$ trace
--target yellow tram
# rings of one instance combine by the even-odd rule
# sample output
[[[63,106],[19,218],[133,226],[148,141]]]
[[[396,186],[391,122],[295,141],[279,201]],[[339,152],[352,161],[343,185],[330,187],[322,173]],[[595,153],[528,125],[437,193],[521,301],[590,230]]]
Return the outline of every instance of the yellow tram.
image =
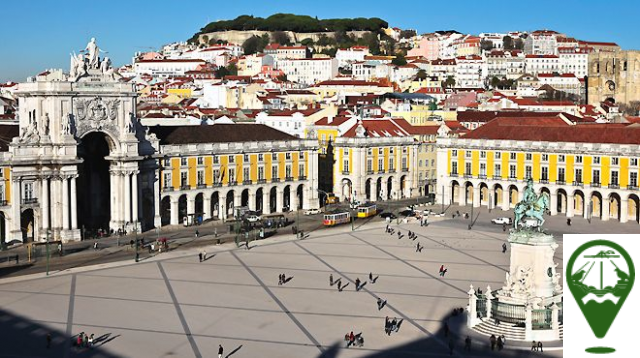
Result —
[[[333,226],[342,224],[349,223],[351,218],[349,211],[336,210],[325,214],[324,216],[323,225],[326,226]]]
[[[377,207],[375,203],[366,203],[359,206],[358,205],[357,212],[357,217],[360,218],[365,218],[375,216],[377,213]]]

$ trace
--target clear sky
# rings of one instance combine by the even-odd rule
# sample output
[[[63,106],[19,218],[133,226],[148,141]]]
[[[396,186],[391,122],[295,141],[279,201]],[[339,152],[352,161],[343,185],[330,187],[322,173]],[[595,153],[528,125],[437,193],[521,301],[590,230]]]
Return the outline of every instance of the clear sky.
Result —
[[[107,52],[117,66],[130,62],[134,52],[156,48],[165,43],[186,40],[207,23],[219,19],[231,19],[244,14],[265,17],[278,12],[301,14],[327,18],[354,17],[380,17],[393,26],[416,29],[420,33],[442,30],[454,29],[464,33],[528,31],[544,28],[552,29],[583,40],[616,42],[625,49],[640,49],[640,30],[639,26],[640,0],[614,0],[604,1],[582,0],[425,0],[384,1],[374,0],[161,0],[111,0],[107,1],[73,0],[19,0],[15,1],[3,1],[0,7],[0,27],[4,30],[0,42],[0,81],[24,81],[27,77],[48,68],[62,68],[68,71],[70,51],[82,50],[91,37],[96,37],[99,46]]]

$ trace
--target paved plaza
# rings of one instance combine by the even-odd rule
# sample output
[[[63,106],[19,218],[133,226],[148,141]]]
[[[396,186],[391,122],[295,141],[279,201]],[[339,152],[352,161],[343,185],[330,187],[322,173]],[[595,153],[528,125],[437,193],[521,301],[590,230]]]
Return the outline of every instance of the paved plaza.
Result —
[[[420,234],[416,241],[384,233],[384,222],[377,218],[352,230],[349,226],[317,231],[305,240],[295,240],[289,235],[255,243],[249,251],[231,244],[207,247],[208,259],[200,264],[195,249],[158,256],[136,263],[105,264],[103,268],[80,268],[46,277],[41,275],[0,280],[0,357],[216,357],[219,343],[225,348],[223,357],[430,357],[449,356],[449,338],[444,338],[443,323],[455,307],[466,307],[469,285],[497,288],[502,287],[510,256],[500,252],[507,235],[501,227],[488,224],[489,217],[505,214],[495,212],[482,214],[471,231],[463,219],[440,219],[423,228],[414,223],[393,225],[405,235],[408,229]],[[460,327],[464,318],[459,316],[448,319],[454,338],[454,356],[525,356],[542,354],[512,349],[492,352],[475,336],[471,353],[462,350],[466,332]],[[95,335],[97,344],[91,349],[74,347],[71,338],[81,332]],[[388,337],[384,331],[385,315],[404,320],[399,331]],[[364,337],[364,347],[345,348],[344,335],[351,331]],[[329,283],[329,274],[349,285],[341,292]],[[588,230],[608,232],[609,223],[592,223]],[[562,230],[563,218],[550,218],[550,230]],[[638,226],[614,224],[626,231],[638,232]],[[555,259],[561,265],[562,239],[557,237],[559,245]],[[388,300],[387,306],[378,311],[376,297]],[[284,273],[290,280],[285,285],[278,285],[278,275]],[[355,292],[355,278],[367,282],[359,292]],[[449,269],[443,279],[437,275],[440,264]],[[53,337],[51,349],[46,348],[46,333]],[[375,283],[368,282],[369,271],[379,277]],[[562,350],[543,353],[547,356],[562,356]],[[414,249],[417,241],[425,248],[420,254]],[[575,224],[569,229],[579,232]]]

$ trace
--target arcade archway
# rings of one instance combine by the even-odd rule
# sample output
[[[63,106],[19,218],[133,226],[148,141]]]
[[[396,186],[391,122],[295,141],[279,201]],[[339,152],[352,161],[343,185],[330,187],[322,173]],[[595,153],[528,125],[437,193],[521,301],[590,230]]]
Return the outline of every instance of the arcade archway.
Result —
[[[88,230],[108,229],[111,218],[111,199],[110,176],[109,169],[110,163],[106,158],[109,154],[113,146],[112,139],[105,134],[98,132],[92,132],[83,137],[78,146],[78,156],[84,161],[78,166],[77,193],[77,212],[78,224]]]

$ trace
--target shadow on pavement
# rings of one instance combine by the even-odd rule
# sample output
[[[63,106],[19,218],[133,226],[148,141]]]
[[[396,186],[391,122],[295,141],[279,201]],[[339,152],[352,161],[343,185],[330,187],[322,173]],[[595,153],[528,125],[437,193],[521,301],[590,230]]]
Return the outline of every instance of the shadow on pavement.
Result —
[[[0,308],[0,356],[5,357],[83,357],[124,358],[110,352],[103,348],[109,342],[118,337],[107,333],[100,336],[95,342],[94,346],[90,348],[82,347],[75,347],[73,342],[77,335],[69,336],[63,331],[49,327],[21,316],[16,315]],[[51,346],[47,349],[47,335],[51,334]],[[65,354],[65,350],[69,350],[69,354]]]

